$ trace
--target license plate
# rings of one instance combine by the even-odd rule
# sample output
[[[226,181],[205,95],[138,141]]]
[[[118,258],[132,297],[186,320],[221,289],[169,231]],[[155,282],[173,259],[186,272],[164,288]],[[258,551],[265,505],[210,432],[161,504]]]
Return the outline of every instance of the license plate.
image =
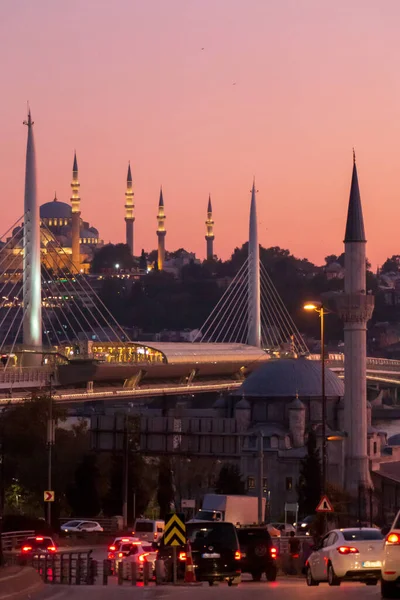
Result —
[[[382,564],[381,565],[381,561],[366,561],[362,563],[362,567],[365,568],[381,568]]]
[[[211,558],[209,559],[216,558],[220,558],[220,554],[216,553],[204,553],[203,555],[202,553],[202,558]]]

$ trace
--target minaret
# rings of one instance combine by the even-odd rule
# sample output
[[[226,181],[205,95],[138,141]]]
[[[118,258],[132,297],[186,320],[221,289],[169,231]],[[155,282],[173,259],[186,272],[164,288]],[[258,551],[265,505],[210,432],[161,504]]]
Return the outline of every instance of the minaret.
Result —
[[[157,235],[158,237],[158,268],[160,271],[164,269],[165,253],[165,238],[166,234],[165,225],[165,221],[164,204],[162,188],[161,187],[160,192],[158,211],[157,219],[158,221]]]
[[[353,169],[344,244],[345,244],[345,269],[344,294],[338,296],[337,301],[338,311],[344,323],[344,342],[345,368],[344,425],[347,435],[346,444],[345,489],[354,497],[371,485],[367,452],[367,408],[366,385],[366,337],[367,321],[371,318],[374,306],[374,297],[366,294],[366,242],[355,155],[353,150]]]
[[[80,199],[79,190],[80,186],[78,174],[78,168],[76,155],[76,151],[74,155],[72,182],[71,184],[72,192],[71,200],[72,206],[72,272],[80,272],[80,214],[81,216],[80,207]]]
[[[212,211],[211,196],[209,195],[208,205],[207,212],[207,219],[205,223],[206,225],[206,237],[205,235],[206,243],[206,256],[207,260],[212,260],[214,255],[213,248],[214,234],[213,230],[214,222],[212,218]]]
[[[26,350],[42,350],[42,320],[41,297],[41,273],[40,250],[40,224],[39,209],[37,201],[36,176],[36,162],[33,127],[30,110],[28,110],[28,119],[24,123],[28,128],[26,159],[24,208],[24,244],[23,267],[23,302],[24,306],[23,321],[23,345]],[[41,362],[41,355],[31,355],[27,354],[24,358],[24,366],[34,365]]]
[[[134,254],[134,223],[135,219],[134,214],[134,204],[133,200],[134,194],[132,187],[132,178],[130,162],[128,166],[127,183],[127,188],[125,194],[125,211],[126,233],[126,243],[129,247],[132,255]]]
[[[260,272],[259,253],[258,230],[257,220],[256,197],[255,182],[254,180],[251,192],[251,201],[250,214],[248,256],[249,256],[248,279],[248,344],[254,346],[261,347],[261,331],[260,308]]]

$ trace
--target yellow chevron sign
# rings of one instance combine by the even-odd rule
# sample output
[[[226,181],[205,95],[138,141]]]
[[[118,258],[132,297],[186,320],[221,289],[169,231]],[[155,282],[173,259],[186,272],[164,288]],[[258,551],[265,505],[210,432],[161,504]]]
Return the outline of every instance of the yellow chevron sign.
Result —
[[[180,513],[175,513],[167,515],[164,535],[164,544],[167,546],[184,546],[186,543],[186,528],[184,519],[184,515]]]

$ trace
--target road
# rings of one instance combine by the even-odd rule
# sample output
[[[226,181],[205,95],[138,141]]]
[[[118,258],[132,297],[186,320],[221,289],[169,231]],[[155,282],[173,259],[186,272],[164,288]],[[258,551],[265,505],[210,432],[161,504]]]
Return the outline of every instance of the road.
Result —
[[[141,587],[132,587],[127,584],[120,587],[112,584],[106,587],[98,585],[92,586],[47,586],[44,591],[33,600],[174,600],[247,600],[250,594],[253,600],[282,600],[337,600],[341,599],[350,600],[380,600],[380,587],[368,587],[359,583],[344,583],[338,588],[331,588],[326,583],[314,588],[307,587],[304,580],[282,579],[274,583],[243,583],[236,587],[229,588],[226,584],[210,587],[206,585],[195,587],[151,586],[147,588]]]

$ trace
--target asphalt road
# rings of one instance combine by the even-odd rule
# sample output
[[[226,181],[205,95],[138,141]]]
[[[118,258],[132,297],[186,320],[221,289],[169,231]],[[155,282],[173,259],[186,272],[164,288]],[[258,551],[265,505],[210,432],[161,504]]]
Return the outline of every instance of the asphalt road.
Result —
[[[338,588],[331,588],[326,583],[314,588],[307,587],[304,580],[281,579],[274,583],[261,583],[245,582],[236,587],[229,588],[226,584],[210,587],[206,585],[193,587],[153,586],[132,588],[129,584],[119,587],[114,584],[104,587],[99,585],[91,586],[47,586],[44,592],[35,597],[34,600],[130,600],[184,600],[247,600],[250,594],[253,600],[271,600],[337,600],[341,599],[348,600],[380,600],[380,587],[371,587],[358,583],[344,583]]]

